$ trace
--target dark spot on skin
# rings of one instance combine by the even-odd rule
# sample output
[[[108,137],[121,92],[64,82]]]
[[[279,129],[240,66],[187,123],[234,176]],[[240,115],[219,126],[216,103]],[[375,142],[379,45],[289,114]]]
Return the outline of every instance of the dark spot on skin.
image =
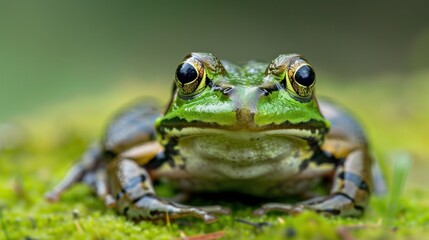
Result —
[[[299,167],[300,171],[302,171],[306,169],[312,162],[316,164],[316,165],[327,164],[337,165],[339,159],[336,158],[332,155],[328,153],[321,150],[322,149],[317,149],[314,153],[312,157],[301,162],[300,166]]]
[[[345,193],[341,192],[336,192],[335,195],[337,196],[341,196],[346,198],[352,203],[354,208],[362,213],[365,211],[365,207],[357,205],[354,199]]]
[[[159,153],[145,165],[143,166],[147,169],[156,169],[163,165],[163,164],[169,160],[168,155],[166,155],[164,151]]]
[[[149,216],[154,217],[160,216],[162,214],[166,212],[161,212],[157,210],[152,210],[150,211],[149,212]],[[171,212],[168,213],[171,215]]]
[[[346,181],[353,182],[358,188],[367,192],[369,192],[369,187],[368,185],[360,176],[350,172],[342,172],[337,176],[340,178]]]
[[[264,86],[259,87],[260,91],[262,92],[264,96],[267,96],[271,94],[272,92],[277,91],[281,89],[285,89],[279,84],[272,84],[274,85]]]
[[[354,205],[354,199],[345,193],[341,192],[335,192],[333,196],[337,195],[335,196],[341,196],[346,198],[352,202]]]
[[[309,159],[305,159],[307,160],[302,161],[300,165],[299,166],[299,170],[300,172],[308,168],[308,167],[310,163]]]
[[[125,193],[125,190],[123,189],[121,189],[121,191],[117,193],[115,199],[116,197],[116,201],[117,201],[123,197]]]
[[[103,153],[103,157],[105,157],[106,161],[110,160],[116,157],[117,154],[114,152],[109,150],[105,150]]]
[[[365,208],[361,206],[356,205],[353,207],[357,210],[362,212],[362,214],[365,210]]]
[[[323,209],[325,210],[320,210],[317,212],[323,212],[328,213],[332,215],[338,215],[342,212],[340,210],[336,209]]]
[[[140,177],[140,181],[143,182],[146,180],[146,176],[143,174],[141,174]]]
[[[340,158],[337,164],[337,166],[343,166],[345,162],[346,159],[345,158],[341,158],[341,160]]]
[[[123,211],[123,215],[127,215],[128,211],[129,211],[129,207],[128,206],[124,208]]]
[[[270,95],[272,91],[269,90],[265,88],[260,88],[260,89],[263,93],[264,96],[266,96]]]
[[[177,155],[180,153],[174,148],[177,144],[178,140],[175,138],[170,138],[168,142],[164,147],[165,149],[164,151],[159,153],[145,165],[143,166],[147,169],[156,169],[163,165],[164,163],[168,163],[171,167],[175,167],[175,163],[173,159],[173,156]]]
[[[132,200],[131,202],[134,204],[135,204],[141,199],[145,196],[144,195],[139,197],[138,197]]]
[[[230,96],[234,91],[234,87],[228,85],[228,86],[215,85],[211,80],[206,77],[207,84],[211,89],[213,91],[218,91],[222,93],[222,94],[226,96]]]

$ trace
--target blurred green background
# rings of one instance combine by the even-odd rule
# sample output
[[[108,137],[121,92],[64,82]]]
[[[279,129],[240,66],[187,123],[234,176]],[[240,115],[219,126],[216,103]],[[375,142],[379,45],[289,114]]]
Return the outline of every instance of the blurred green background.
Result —
[[[210,51],[220,58],[240,62],[253,59],[269,61],[281,53],[297,52],[306,56],[316,68],[320,76],[325,73],[342,82],[358,78],[362,80],[388,73],[400,75],[405,83],[411,72],[428,69],[429,55],[429,18],[427,14],[428,4],[423,1],[369,1],[365,3],[353,3],[341,1],[320,1],[308,2],[304,5],[295,1],[140,1],[115,2],[78,0],[74,1],[0,1],[0,122],[18,115],[25,115],[29,111],[37,111],[56,102],[96,94],[129,81],[154,82],[169,86],[177,64],[189,51]]]

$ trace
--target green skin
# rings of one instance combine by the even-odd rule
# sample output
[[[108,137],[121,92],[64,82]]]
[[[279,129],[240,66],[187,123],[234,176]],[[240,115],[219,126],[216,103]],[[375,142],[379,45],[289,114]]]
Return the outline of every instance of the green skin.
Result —
[[[132,220],[146,219],[150,220],[193,216],[211,222],[216,220],[216,214],[227,214],[229,210],[220,206],[193,207],[157,198],[151,180],[158,178],[170,178],[173,185],[187,193],[198,192],[234,192],[267,198],[294,195],[309,196],[310,191],[321,179],[327,179],[331,182],[327,196],[315,197],[295,204],[269,203],[254,211],[257,216],[272,210],[293,213],[308,209],[328,215],[359,216],[363,214],[373,187],[371,169],[373,159],[369,153],[366,139],[360,127],[345,111],[327,101],[316,101],[314,93],[314,82],[308,86],[299,84],[295,76],[301,66],[310,66],[301,56],[295,54],[281,55],[268,64],[252,62],[242,66],[237,66],[206,53],[193,53],[184,58],[178,69],[190,63],[198,77],[185,80],[177,71],[171,100],[163,116],[158,103],[150,99],[144,99],[120,112],[109,124],[102,142],[91,147],[58,185],[45,196],[52,201],[58,200],[61,193],[77,182],[84,182],[93,187],[97,195],[105,201],[107,206],[114,207]]]

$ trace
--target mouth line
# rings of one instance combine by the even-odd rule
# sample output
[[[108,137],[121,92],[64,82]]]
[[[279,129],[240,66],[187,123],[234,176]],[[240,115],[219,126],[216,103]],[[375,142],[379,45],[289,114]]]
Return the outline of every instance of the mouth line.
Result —
[[[319,141],[323,139],[323,133],[324,129],[314,128],[295,128],[273,129],[247,130],[232,130],[219,128],[195,127],[189,126],[182,128],[163,128],[164,132],[170,137],[190,137],[215,135],[220,136],[224,136],[227,138],[238,141],[245,142],[257,141],[264,138],[268,136],[282,136],[292,138],[300,139],[310,141]]]
[[[273,123],[260,126],[253,124],[242,124],[222,125],[215,122],[207,122],[194,120],[192,121],[188,121],[184,119],[178,118],[171,119],[165,120],[156,128],[161,134],[175,130],[181,132],[185,129],[199,129],[202,131],[206,130],[212,131],[212,129],[219,131],[241,132],[245,132],[254,133],[261,132],[268,133],[278,131],[309,131],[315,135],[324,135],[329,129],[324,122],[315,120],[311,120],[307,122],[298,123],[294,123],[287,121],[277,124]]]

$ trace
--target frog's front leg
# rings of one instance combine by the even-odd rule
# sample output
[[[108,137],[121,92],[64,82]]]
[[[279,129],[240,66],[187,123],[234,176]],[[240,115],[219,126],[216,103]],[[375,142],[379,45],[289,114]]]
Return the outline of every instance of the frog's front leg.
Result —
[[[340,163],[335,172],[333,185],[330,196],[320,201],[312,202],[308,202],[307,206],[311,209],[322,212],[334,215],[351,216],[359,216],[363,214],[368,203],[370,195],[371,177],[371,157],[365,149],[358,149],[348,154],[348,156]]]
[[[344,160],[340,160],[334,175],[333,185],[328,196],[315,198],[297,204],[289,205],[290,204],[272,203],[266,204],[261,208],[256,210],[255,214],[259,215],[264,214],[269,211],[280,211],[288,213],[297,213],[307,209],[316,211],[326,215],[359,216],[363,214],[368,202],[370,194],[370,184],[371,180],[370,163],[370,157],[364,149],[357,149],[348,154],[348,155]]]
[[[131,219],[138,220],[143,219],[150,220],[165,219],[169,218],[173,219],[182,217],[191,216],[202,219],[206,222],[212,222],[216,220],[214,213],[218,213],[222,214],[227,213],[226,209],[219,207],[208,208],[206,209],[183,205],[181,205],[158,198],[155,193],[150,176],[145,168],[140,166],[131,156],[130,152],[121,156],[109,166],[109,176],[112,181],[112,192],[116,193],[117,207],[120,212]],[[132,150],[138,155],[139,150]],[[123,158],[127,155],[129,158]]]
[[[83,155],[81,159],[69,170],[67,174],[62,181],[58,184],[50,191],[45,194],[45,198],[50,201],[54,202],[58,201],[62,193],[72,186],[80,182],[86,183],[88,185],[92,188],[99,198],[103,199],[108,207],[114,205],[114,199],[110,194],[108,190],[107,183],[107,175],[105,167],[103,164],[105,164],[103,152],[98,144],[94,144],[88,148],[88,149]]]

